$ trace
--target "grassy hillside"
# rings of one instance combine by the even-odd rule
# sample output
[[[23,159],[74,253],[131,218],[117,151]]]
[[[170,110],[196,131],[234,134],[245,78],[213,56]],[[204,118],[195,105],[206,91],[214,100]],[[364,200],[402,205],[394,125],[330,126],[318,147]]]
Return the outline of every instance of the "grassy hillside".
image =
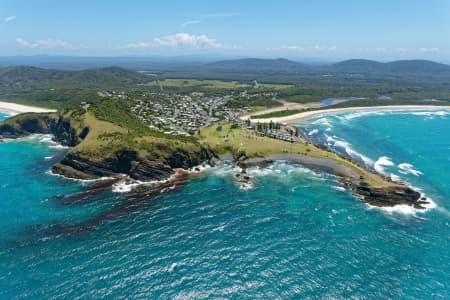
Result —
[[[26,66],[19,66],[15,67],[10,67],[0,68],[0,92],[2,100],[26,104],[30,104],[54,108],[60,108],[77,106],[80,102],[84,101],[95,102],[101,98],[96,94],[100,90],[108,89],[115,90],[127,90],[136,88],[138,84],[146,83],[152,79],[140,73],[116,67],[110,67],[98,69],[91,69],[79,71],[68,71],[44,69]]]

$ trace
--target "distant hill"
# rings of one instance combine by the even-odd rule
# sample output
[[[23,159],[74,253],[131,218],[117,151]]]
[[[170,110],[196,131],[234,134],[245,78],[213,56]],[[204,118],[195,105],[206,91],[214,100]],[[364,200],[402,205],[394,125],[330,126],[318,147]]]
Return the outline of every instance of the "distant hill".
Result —
[[[149,77],[137,72],[128,70],[118,67],[110,67],[95,69],[90,69],[79,71],[69,71],[46,69],[27,66],[16,66],[0,68],[0,87],[5,88],[9,87],[12,88],[27,89],[36,88],[40,89],[45,88],[78,88],[89,87],[106,88],[121,87],[149,81]]]
[[[450,72],[450,66],[432,61],[422,60],[402,60],[385,63],[381,63],[376,61],[360,59],[351,59],[353,60],[348,60],[337,63],[329,67],[329,71],[355,73],[368,73],[372,72],[383,73],[418,73],[416,74],[425,73],[435,73]]]
[[[350,59],[352,60],[348,60],[340,62],[339,62],[328,67],[329,71],[342,72],[378,72],[383,71],[383,65],[385,64],[376,61],[363,59]]]
[[[225,60],[206,64],[201,68],[204,70],[221,72],[240,73],[244,72],[251,73],[280,74],[294,74],[304,72],[310,69],[311,67],[307,65],[301,63],[286,59],[278,58],[280,59],[268,59],[246,58],[247,59]]]
[[[416,72],[428,72],[432,73],[433,72],[450,72],[450,66],[448,65],[435,62],[426,60],[402,60],[386,63],[385,65],[388,71],[393,72],[407,72],[411,73]]]
[[[297,76],[315,78],[321,77],[327,74],[331,74],[336,77],[343,78],[352,77],[354,75],[368,79],[379,79],[384,80],[389,78],[401,81],[402,83],[409,82],[421,82],[424,80],[430,83],[444,83],[450,81],[450,66],[432,61],[422,60],[403,60],[384,63],[371,60],[361,59],[353,59],[344,61],[329,65],[309,65],[286,59],[268,59],[246,58],[247,59],[226,60],[200,65],[194,68],[186,69],[181,68],[174,72],[170,73],[170,76],[193,77],[210,78],[233,80],[257,78],[263,80],[274,80],[278,82],[286,82],[295,81]]]

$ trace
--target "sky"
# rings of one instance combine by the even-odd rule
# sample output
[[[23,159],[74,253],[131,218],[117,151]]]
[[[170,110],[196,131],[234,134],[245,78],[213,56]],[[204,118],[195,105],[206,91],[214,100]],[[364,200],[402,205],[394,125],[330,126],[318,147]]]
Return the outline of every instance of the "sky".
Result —
[[[140,0],[0,0],[0,56],[31,55],[106,56],[207,56],[248,57],[280,57],[304,59],[330,60],[356,58],[365,58],[385,61],[397,59],[427,59],[450,62],[450,0],[379,0],[375,1],[357,0],[280,0],[276,1],[230,0],[223,1],[183,0],[146,1]]]

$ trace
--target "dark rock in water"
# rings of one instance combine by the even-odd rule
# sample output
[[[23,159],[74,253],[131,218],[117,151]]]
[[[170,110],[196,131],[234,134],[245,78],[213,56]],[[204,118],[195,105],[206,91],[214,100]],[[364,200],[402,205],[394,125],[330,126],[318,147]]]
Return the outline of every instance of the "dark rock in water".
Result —
[[[251,159],[248,159],[244,161],[239,161],[237,164],[239,167],[243,169],[243,172],[246,168],[253,167],[261,167],[263,168],[273,164],[275,161],[275,160],[264,158],[255,158]]]
[[[381,188],[370,187],[370,186],[366,184],[362,185],[361,184],[355,188],[355,193],[362,201],[372,205],[381,207],[386,206],[393,206],[397,205],[404,204],[412,206],[416,208],[422,209],[426,208],[422,205],[428,203],[420,200],[421,194],[415,191],[408,187],[402,186],[396,186]]]
[[[77,193],[66,195],[62,197],[57,197],[56,201],[62,205],[76,205],[88,203],[97,200],[99,195],[106,192],[111,191],[111,186],[124,178],[118,177],[116,178],[111,178],[98,180],[89,185],[88,190]]]
[[[114,184],[122,180],[123,180],[127,179],[123,176],[117,176],[119,177],[100,179],[93,182],[93,183],[89,185],[89,190],[93,190],[105,188],[109,188]]]
[[[234,161],[238,162],[240,161],[244,161],[248,159],[248,157],[246,153],[244,152],[242,152],[238,154],[234,157]]]
[[[194,170],[198,172],[202,171],[201,170],[199,167],[195,167]]]

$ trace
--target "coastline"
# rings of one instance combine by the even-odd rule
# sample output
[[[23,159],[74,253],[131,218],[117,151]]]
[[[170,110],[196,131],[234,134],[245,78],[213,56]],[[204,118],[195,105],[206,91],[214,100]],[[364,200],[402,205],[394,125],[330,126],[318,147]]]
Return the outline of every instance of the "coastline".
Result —
[[[288,116],[283,117],[279,117],[259,119],[251,119],[252,122],[257,122],[266,123],[271,121],[277,123],[286,123],[291,124],[311,118],[316,116],[333,114],[336,113],[348,112],[365,111],[388,111],[395,110],[399,111],[406,110],[449,110],[450,106],[423,105],[395,105],[391,106],[377,106],[359,107],[337,108],[333,108],[320,110],[308,111]],[[249,116],[243,116],[242,119],[246,120]],[[260,111],[260,115],[264,113],[264,111]]]
[[[50,113],[55,112],[58,110],[52,109],[50,109],[39,107],[27,105],[17,104],[16,103],[0,101],[0,112],[15,113],[27,113],[31,112],[36,113]]]
[[[349,187],[360,200],[375,206],[393,206],[401,204],[406,204],[419,209],[424,209],[425,201],[421,198],[419,193],[402,184],[396,183],[387,178],[334,153],[319,148],[307,143],[294,145],[284,142],[263,138],[255,144],[255,140],[240,128],[235,140],[240,141],[240,152],[234,152],[234,163],[246,168],[252,165],[258,166],[272,163],[279,160],[285,160],[321,170],[340,177],[345,186]],[[110,177],[125,174],[137,182],[168,180],[178,169],[189,169],[217,158],[214,147],[211,148],[210,141],[203,141],[203,145],[194,152],[187,154],[181,150],[166,148],[172,153],[162,161],[146,157],[141,157],[133,150],[122,150],[111,153],[99,160],[91,157],[82,152],[70,150],[59,163],[54,164],[52,168],[53,173],[79,179],[96,179],[100,177]],[[79,130],[69,119],[57,118],[53,115],[42,114],[16,118],[14,124],[5,124],[0,127],[0,132],[7,133],[6,137],[15,137],[26,136],[33,133],[48,133],[53,134],[58,142],[71,146],[77,146],[88,138],[95,139],[95,126],[91,128],[81,140]],[[217,138],[221,142],[218,131],[211,128],[209,137],[213,137],[212,142]],[[119,185],[116,190],[128,191],[129,187],[124,187]],[[262,142],[267,148],[258,148]],[[242,175],[243,180],[248,180],[247,175]],[[285,146],[289,144],[290,152]],[[35,124],[30,128],[29,123]],[[85,116],[85,121],[90,119]],[[81,127],[89,126],[85,124]]]

